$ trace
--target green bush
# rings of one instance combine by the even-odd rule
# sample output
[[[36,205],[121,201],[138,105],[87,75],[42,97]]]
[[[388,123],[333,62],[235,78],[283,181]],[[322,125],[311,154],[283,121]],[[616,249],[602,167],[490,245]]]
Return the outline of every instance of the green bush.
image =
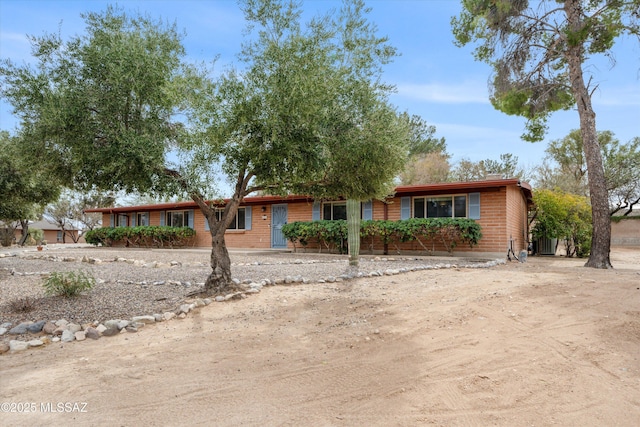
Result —
[[[42,229],[34,228],[29,228],[28,232],[30,240],[29,239],[30,243],[32,240],[33,244],[35,244],[40,245],[42,242],[44,238],[44,232]]]
[[[472,247],[478,244],[482,236],[480,225],[473,220],[464,218],[411,218],[413,219],[395,221],[387,220],[366,220],[361,222],[360,235],[372,250],[374,243],[377,238],[384,244],[393,244],[398,251],[400,243],[416,241],[427,253],[433,251],[436,244],[442,244],[450,254],[459,243],[467,243]],[[330,250],[338,250],[342,253],[346,252],[344,246],[347,239],[347,225],[345,220],[331,221],[296,222],[282,226],[282,233],[296,248],[296,244],[306,247],[310,243],[317,243],[320,250],[324,247]]]
[[[542,189],[535,192],[533,198],[535,206],[534,223],[532,234],[535,239],[543,237],[550,238],[556,238],[564,240],[567,257],[587,257],[590,252],[592,240],[592,227],[591,210],[588,198],[573,194]]]
[[[136,227],[104,227],[88,231],[85,235],[85,239],[87,243],[95,245],[112,246],[115,244],[122,244],[128,247],[161,247],[168,246],[170,247],[187,245],[190,239],[195,236],[196,232],[192,228],[186,227],[154,226],[138,226]]]
[[[90,274],[82,271],[76,272],[71,271],[66,273],[62,272],[53,272],[45,281],[43,285],[46,295],[54,295],[66,297],[75,297],[83,291],[91,289],[95,283],[95,278]]]

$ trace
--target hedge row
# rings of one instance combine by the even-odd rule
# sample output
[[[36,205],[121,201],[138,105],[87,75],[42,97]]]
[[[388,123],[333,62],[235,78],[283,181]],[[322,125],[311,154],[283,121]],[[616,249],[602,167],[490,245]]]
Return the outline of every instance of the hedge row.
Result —
[[[450,254],[458,244],[468,244],[472,247],[478,244],[482,236],[480,225],[473,220],[464,218],[411,218],[413,219],[395,221],[387,220],[366,220],[361,222],[360,237],[372,249],[376,240],[388,245],[393,245],[399,251],[399,243],[414,242],[419,244],[423,250],[430,253],[435,250],[436,245],[442,245]],[[305,247],[312,243],[317,245],[321,253],[323,247],[330,251],[346,252],[347,232],[347,224],[346,220],[326,221],[294,222],[283,226],[282,231],[285,237],[292,242],[295,250],[298,245]]]
[[[172,247],[186,246],[190,240],[197,233],[192,228],[186,227],[154,226],[138,226],[136,227],[107,227],[91,230],[86,232],[85,237],[86,242],[90,244],[108,246],[119,245],[130,247]]]

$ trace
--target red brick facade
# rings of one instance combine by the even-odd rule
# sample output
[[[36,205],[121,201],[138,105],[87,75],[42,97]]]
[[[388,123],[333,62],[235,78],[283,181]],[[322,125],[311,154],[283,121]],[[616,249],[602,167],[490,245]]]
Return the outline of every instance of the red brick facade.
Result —
[[[426,197],[466,196],[467,217],[475,218],[481,226],[483,235],[479,245],[473,248],[459,246],[455,251],[456,255],[474,254],[500,254],[505,255],[511,238],[515,253],[527,248],[528,224],[527,217],[528,207],[531,202],[531,189],[528,184],[512,179],[457,183],[452,183],[397,187],[394,197],[383,202],[378,200],[372,201],[370,219],[379,220],[383,219],[398,220],[409,214],[407,207],[411,207],[411,216],[416,216],[413,202],[415,198]],[[247,223],[244,230],[227,230],[225,238],[228,248],[272,248],[272,213],[275,206],[286,206],[286,222],[319,220],[322,211],[320,203],[315,204],[316,213],[314,217],[314,201],[310,198],[299,196],[292,196],[284,198],[272,196],[259,196],[247,197],[241,207],[245,208]],[[211,245],[211,237],[205,226],[205,218],[193,202],[181,202],[153,205],[98,209],[93,211],[103,213],[103,226],[114,224],[114,216],[125,215],[129,218],[133,218],[135,213],[148,212],[149,225],[163,225],[166,212],[177,211],[188,211],[191,226],[196,230],[195,246],[206,247]],[[389,248],[389,252],[404,251],[424,251],[418,243],[412,242]],[[479,200],[479,219],[470,215],[470,199]],[[371,242],[362,241],[362,252],[367,253],[371,248]],[[377,254],[384,250],[380,242],[374,242],[373,249]],[[432,248],[438,253],[445,248],[436,246]],[[287,247],[292,248],[291,243],[287,242]]]

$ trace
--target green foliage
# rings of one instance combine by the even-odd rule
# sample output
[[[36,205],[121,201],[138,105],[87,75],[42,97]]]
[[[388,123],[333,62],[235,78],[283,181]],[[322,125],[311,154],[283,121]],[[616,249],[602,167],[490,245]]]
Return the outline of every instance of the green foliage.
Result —
[[[7,131],[0,131],[0,221],[7,223],[20,220],[34,220],[38,218],[46,204],[56,199],[60,192],[60,186],[58,181],[48,170],[38,167],[39,160],[34,159],[31,142],[22,136],[11,136]]]
[[[289,223],[282,226],[282,233],[287,239],[292,242],[295,248],[297,243],[305,247],[311,243],[318,244],[318,248],[321,253],[323,247],[329,250],[337,250],[344,253],[344,244],[347,239],[348,232],[347,227],[347,222],[344,220],[324,220],[320,221],[304,222],[300,221]]]
[[[315,18],[306,26],[301,25],[302,11],[296,1],[246,0],[240,2],[248,26],[240,57],[242,65],[221,74],[182,62],[185,55],[177,28],[139,16],[131,18],[112,6],[103,13],[86,13],[87,33],[64,42],[56,34],[31,38],[37,67],[17,66],[7,59],[0,62],[1,95],[12,104],[36,150],[67,183],[79,189],[124,190],[141,193],[188,194],[209,219],[213,214],[203,195],[212,193],[213,177],[221,171],[228,177],[235,191],[219,222],[211,226],[212,233],[223,232],[245,196],[258,190],[280,195],[292,193],[331,198],[343,197],[364,200],[385,197],[406,160],[410,131],[407,121],[400,118],[388,99],[394,88],[382,81],[382,68],[398,54],[385,37],[376,36],[377,27],[366,18],[369,11],[362,0],[346,0],[339,12]],[[180,158],[179,166],[166,162],[168,150],[175,150]],[[219,267],[228,270],[217,277],[231,278],[228,259]],[[227,252],[218,246],[212,252],[228,258]],[[215,255],[211,259],[213,270],[219,270]],[[179,118],[187,118],[189,125],[179,122]]]
[[[4,223],[3,226],[0,226],[0,245],[6,247],[11,246],[15,238],[15,227],[11,226],[7,226]]]
[[[640,144],[640,138],[635,138],[627,143],[620,143],[611,131],[601,131],[597,133],[598,139],[598,144],[602,154],[606,184],[606,188],[609,194],[610,214],[620,211],[630,211],[640,200]],[[582,137],[580,130],[572,130],[566,137],[551,142],[546,150],[547,160],[540,170],[538,187],[548,189],[558,189],[565,192],[588,196],[587,168]]]
[[[360,229],[360,239],[371,241],[371,249],[375,240],[379,240],[384,244],[393,244],[399,251],[399,244],[406,242],[417,242],[426,252],[432,252],[437,245],[442,245],[450,254],[460,244],[467,244],[471,247],[477,245],[482,237],[481,228],[479,224],[473,220],[464,218],[414,218],[406,220],[393,221],[387,220],[372,220],[362,221]],[[293,243],[294,247],[299,244],[305,247],[311,243],[317,244],[321,251],[322,247],[330,250],[341,249],[347,237],[347,225],[345,220],[333,221],[295,222],[283,226],[282,231],[285,237]]]
[[[122,245],[129,247],[180,247],[188,245],[191,240],[196,234],[195,230],[189,227],[149,226],[139,226],[135,227],[105,227],[87,231],[85,235],[86,243],[105,246]]]
[[[573,60],[580,64],[587,61],[590,55],[609,52],[616,38],[625,32],[638,34],[638,5],[631,2],[616,2],[572,0],[565,6],[552,1],[542,2],[536,6],[532,2],[521,0],[464,0],[461,15],[452,19],[453,31],[458,47],[477,42],[474,54],[476,59],[492,65],[494,69],[491,102],[495,108],[507,114],[521,116],[527,119],[527,129],[522,138],[532,142],[542,140],[547,130],[546,121],[550,114],[556,111],[570,109],[583,94],[574,92],[576,88],[568,81],[569,65]]]
[[[75,272],[71,271],[69,272],[53,272],[44,281],[43,286],[47,295],[61,296],[66,297],[73,297],[78,296],[82,291],[89,290],[95,285],[95,278],[89,273],[83,271]]]
[[[505,179],[512,178],[526,179],[527,171],[518,165],[518,157],[510,153],[502,153],[499,160],[490,159],[486,159],[475,162],[464,158],[460,160],[450,172],[450,181],[474,181],[485,180],[489,174],[496,174]]]
[[[32,239],[34,243],[38,245],[42,244],[44,237],[44,232],[42,229],[34,228],[29,228],[28,232],[30,239]]]
[[[13,64],[8,58],[0,62],[1,95],[13,105],[15,113],[21,120],[26,139],[33,145],[34,153],[67,184],[84,190],[96,187],[109,190],[118,189],[147,191],[155,186],[158,175],[163,173],[166,153],[179,137],[181,127],[172,120],[180,100],[174,82],[181,73],[180,60],[184,53],[181,43],[181,36],[174,27],[139,16],[131,19],[119,9],[109,6],[104,13],[85,13],[86,35],[73,37],[66,43],[56,33],[30,37],[37,67]]]
[[[535,212],[532,234],[535,239],[542,237],[564,239],[567,257],[574,256],[583,257],[588,256],[591,248],[592,233],[591,210],[587,197],[557,191],[545,190],[539,190],[534,193]]]
[[[406,120],[409,124],[410,131],[409,152],[409,157],[436,152],[442,153],[448,157],[446,153],[446,142],[444,137],[438,139],[434,135],[436,131],[436,127],[432,125],[428,125],[426,121],[421,117],[417,115],[409,115],[406,111],[400,115],[402,120]]]

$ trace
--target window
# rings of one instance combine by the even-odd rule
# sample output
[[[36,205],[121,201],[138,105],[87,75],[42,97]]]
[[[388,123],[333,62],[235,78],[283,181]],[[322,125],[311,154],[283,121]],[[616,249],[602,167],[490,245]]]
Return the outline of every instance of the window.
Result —
[[[246,208],[238,208],[237,213],[233,220],[227,229],[230,230],[246,230]],[[220,221],[223,211],[224,210],[216,210],[216,220]]]
[[[328,202],[323,204],[323,220],[346,220],[347,218],[346,206],[346,202]]]
[[[115,216],[115,227],[127,227],[128,225],[128,215],[124,214],[119,214]]]
[[[413,217],[418,218],[434,218],[449,217],[462,218],[467,217],[467,195],[458,195],[456,196],[419,197],[413,199]]]
[[[172,211],[166,213],[166,225],[174,227],[189,227],[189,211]]]
[[[144,212],[142,213],[137,213],[136,216],[136,225],[139,226],[148,226],[149,224],[149,214],[148,212]]]
[[[57,231],[57,242],[63,242],[63,231]]]

